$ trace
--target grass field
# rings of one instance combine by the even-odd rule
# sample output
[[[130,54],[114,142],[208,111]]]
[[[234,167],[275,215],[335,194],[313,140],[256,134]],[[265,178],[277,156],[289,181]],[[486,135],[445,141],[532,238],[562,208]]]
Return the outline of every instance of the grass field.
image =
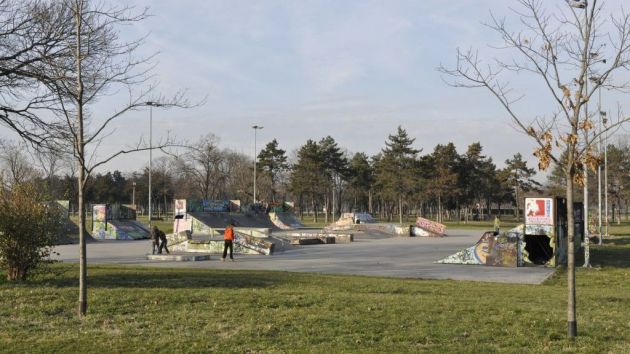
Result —
[[[165,269],[124,266],[90,267],[89,315],[80,321],[74,311],[78,292],[77,265],[61,264],[53,268],[61,274],[44,276],[22,284],[12,284],[0,279],[0,351],[19,353],[59,352],[108,353],[180,352],[187,353],[225,352],[346,352],[533,353],[547,352],[596,353],[629,353],[630,346],[630,237],[617,237],[592,250],[593,269],[577,269],[579,338],[574,342],[566,341],[566,278],[563,270],[543,285],[517,285],[450,281],[416,280],[278,272],[213,270]]]

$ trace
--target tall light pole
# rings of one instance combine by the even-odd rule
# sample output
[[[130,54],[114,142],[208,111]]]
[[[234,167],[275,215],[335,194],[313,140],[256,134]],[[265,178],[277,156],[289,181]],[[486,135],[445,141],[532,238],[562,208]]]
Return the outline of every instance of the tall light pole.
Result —
[[[607,118],[605,114],[603,117],[603,124],[605,129],[604,148],[604,192],[605,214],[605,236],[608,237],[609,228],[608,213],[608,189],[607,166],[607,151],[608,137]]]
[[[602,189],[601,162],[598,166],[598,238],[599,238],[598,242],[600,245],[603,243],[602,234]],[[605,127],[607,120],[606,112],[600,110],[600,127],[599,146],[599,150],[601,154],[602,148],[602,139],[601,135],[602,131],[602,122]],[[606,161],[606,150],[604,150],[605,158]]]
[[[589,210],[588,177],[588,168],[585,164],[583,171],[584,176],[583,197],[583,222],[584,250],[584,262],[583,267],[587,268],[591,267],[590,262],[590,242],[588,226],[589,214]],[[585,128],[584,133],[585,142],[589,143],[588,142],[589,132]],[[588,119],[588,102],[584,102],[586,119]],[[588,92],[588,79],[585,82],[585,91]],[[601,103],[601,95],[598,103],[598,107],[600,107]]]
[[[149,225],[149,229],[151,229],[152,223],[152,201],[151,203],[152,195],[152,107],[159,107],[163,106],[162,104],[150,101],[144,103],[150,107],[149,135],[149,163],[148,186],[148,205]]]
[[[134,207],[135,210],[135,196],[136,182],[134,182],[136,181],[132,182],[132,204]]]
[[[257,139],[257,130],[259,130],[263,129],[263,126],[262,126],[255,125],[251,127],[254,129],[254,173],[253,194],[253,202],[255,205],[256,201],[256,183],[257,163],[257,145],[256,147]]]

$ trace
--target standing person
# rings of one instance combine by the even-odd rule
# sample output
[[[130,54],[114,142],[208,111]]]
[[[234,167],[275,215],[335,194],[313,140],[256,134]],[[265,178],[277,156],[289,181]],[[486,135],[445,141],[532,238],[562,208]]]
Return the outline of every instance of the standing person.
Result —
[[[166,236],[164,232],[160,230],[158,230],[159,234],[160,245],[159,246],[158,254],[161,254],[163,249],[165,250],[167,254],[170,254],[170,252],[167,247],[167,240]]]
[[[233,254],[233,250],[234,232],[232,222],[229,222],[225,229],[224,234],[224,247],[223,254],[221,260],[221,261],[225,261],[225,260],[227,253],[228,247],[229,249],[230,254],[230,258],[233,262],[234,261]]]
[[[495,235],[499,235],[500,231],[500,220],[498,215],[499,214],[495,215],[494,224]]]
[[[156,254],[156,252],[160,253],[159,250],[159,243],[160,231],[157,226],[155,226],[151,229],[152,249],[152,254]]]

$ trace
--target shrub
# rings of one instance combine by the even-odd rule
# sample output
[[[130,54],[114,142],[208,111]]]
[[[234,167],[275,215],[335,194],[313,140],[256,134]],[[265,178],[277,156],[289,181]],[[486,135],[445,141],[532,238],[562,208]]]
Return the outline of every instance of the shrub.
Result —
[[[63,228],[63,220],[60,210],[49,203],[43,202],[43,195],[31,185],[25,184],[16,186],[10,191],[0,189],[0,267],[7,270],[7,279],[12,281],[17,280],[25,280],[32,271],[48,262],[51,251]]]

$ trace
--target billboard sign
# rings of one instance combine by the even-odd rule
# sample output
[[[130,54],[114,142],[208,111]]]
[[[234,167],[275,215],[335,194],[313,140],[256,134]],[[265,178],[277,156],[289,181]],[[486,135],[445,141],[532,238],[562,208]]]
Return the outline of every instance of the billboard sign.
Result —
[[[186,199],[176,199],[175,202],[175,215],[185,215],[187,210],[186,209]]]
[[[525,225],[554,225],[553,206],[553,198],[525,198]]]

